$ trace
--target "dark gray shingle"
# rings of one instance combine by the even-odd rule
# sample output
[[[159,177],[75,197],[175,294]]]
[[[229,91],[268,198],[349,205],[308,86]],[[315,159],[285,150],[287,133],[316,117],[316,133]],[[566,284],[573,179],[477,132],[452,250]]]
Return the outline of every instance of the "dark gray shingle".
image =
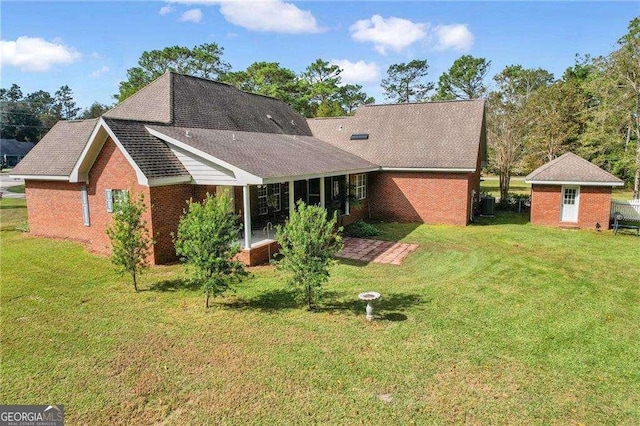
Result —
[[[149,134],[145,127],[145,123],[136,121],[112,119],[104,117],[106,123],[115,135],[124,148],[141,170],[146,177],[150,179],[155,178],[189,176],[188,172],[166,144],[162,141]]]

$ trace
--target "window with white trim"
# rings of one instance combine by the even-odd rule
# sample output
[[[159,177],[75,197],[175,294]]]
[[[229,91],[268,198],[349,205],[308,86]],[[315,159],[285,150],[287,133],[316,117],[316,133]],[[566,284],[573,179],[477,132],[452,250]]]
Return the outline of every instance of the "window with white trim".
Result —
[[[366,178],[366,174],[357,174],[355,177],[355,195],[358,200],[361,200],[366,198],[366,182],[367,184]]]
[[[285,210],[289,210],[289,182],[282,184],[284,188],[283,193],[282,203],[284,211]]]
[[[106,208],[108,213],[112,213],[116,209],[119,204],[126,203],[129,197],[129,191],[120,189],[106,189],[105,192],[106,204]]]
[[[260,215],[264,215],[268,213],[268,209],[267,198],[268,194],[267,185],[260,185],[257,187],[258,193],[258,214]]]
[[[276,184],[269,184],[267,188],[268,190],[267,203],[268,207],[275,211],[281,211],[281,187],[279,183]]]

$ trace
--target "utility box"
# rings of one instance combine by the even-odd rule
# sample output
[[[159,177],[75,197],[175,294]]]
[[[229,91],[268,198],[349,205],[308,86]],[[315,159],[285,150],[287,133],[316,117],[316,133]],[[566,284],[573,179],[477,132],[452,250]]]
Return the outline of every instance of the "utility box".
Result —
[[[482,196],[480,200],[480,210],[481,216],[488,217],[495,217],[495,197],[491,196]]]

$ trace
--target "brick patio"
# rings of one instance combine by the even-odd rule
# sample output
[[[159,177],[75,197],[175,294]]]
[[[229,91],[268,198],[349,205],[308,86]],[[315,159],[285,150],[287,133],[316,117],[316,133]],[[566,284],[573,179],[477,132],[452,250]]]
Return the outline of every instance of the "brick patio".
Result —
[[[337,257],[347,259],[368,262],[387,264],[400,265],[405,258],[419,246],[416,244],[411,244],[359,238],[344,237],[344,248],[342,252],[337,255]]]

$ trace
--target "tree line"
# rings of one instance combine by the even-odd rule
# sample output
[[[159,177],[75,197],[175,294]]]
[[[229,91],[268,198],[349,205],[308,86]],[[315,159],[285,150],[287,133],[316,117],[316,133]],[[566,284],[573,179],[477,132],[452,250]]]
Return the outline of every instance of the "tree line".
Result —
[[[381,84],[386,101],[397,103],[485,98],[487,102],[487,135],[490,152],[488,170],[500,175],[500,197],[508,197],[511,174],[524,174],[568,151],[573,151],[628,182],[633,182],[634,196],[640,196],[640,44],[640,17],[629,22],[628,32],[617,41],[616,49],[605,57],[582,56],[558,78],[543,68],[527,68],[517,64],[507,66],[488,80],[491,60],[463,54],[436,81],[428,81],[429,67],[427,59],[417,59],[389,66]],[[127,70],[127,79],[121,82],[115,100],[121,102],[169,70],[188,75],[222,81],[243,90],[281,99],[306,117],[327,117],[353,114],[358,106],[374,103],[375,99],[366,93],[361,85],[343,83],[339,66],[318,58],[298,74],[274,62],[254,62],[244,70],[234,71],[222,58],[224,50],[214,42],[189,48],[178,46],[143,52],[136,66]],[[96,103],[80,114],[68,86],[63,86],[53,96],[41,90],[23,97],[16,84],[9,89],[0,89],[2,137],[36,141],[59,119],[88,118],[101,115],[109,106]]]

